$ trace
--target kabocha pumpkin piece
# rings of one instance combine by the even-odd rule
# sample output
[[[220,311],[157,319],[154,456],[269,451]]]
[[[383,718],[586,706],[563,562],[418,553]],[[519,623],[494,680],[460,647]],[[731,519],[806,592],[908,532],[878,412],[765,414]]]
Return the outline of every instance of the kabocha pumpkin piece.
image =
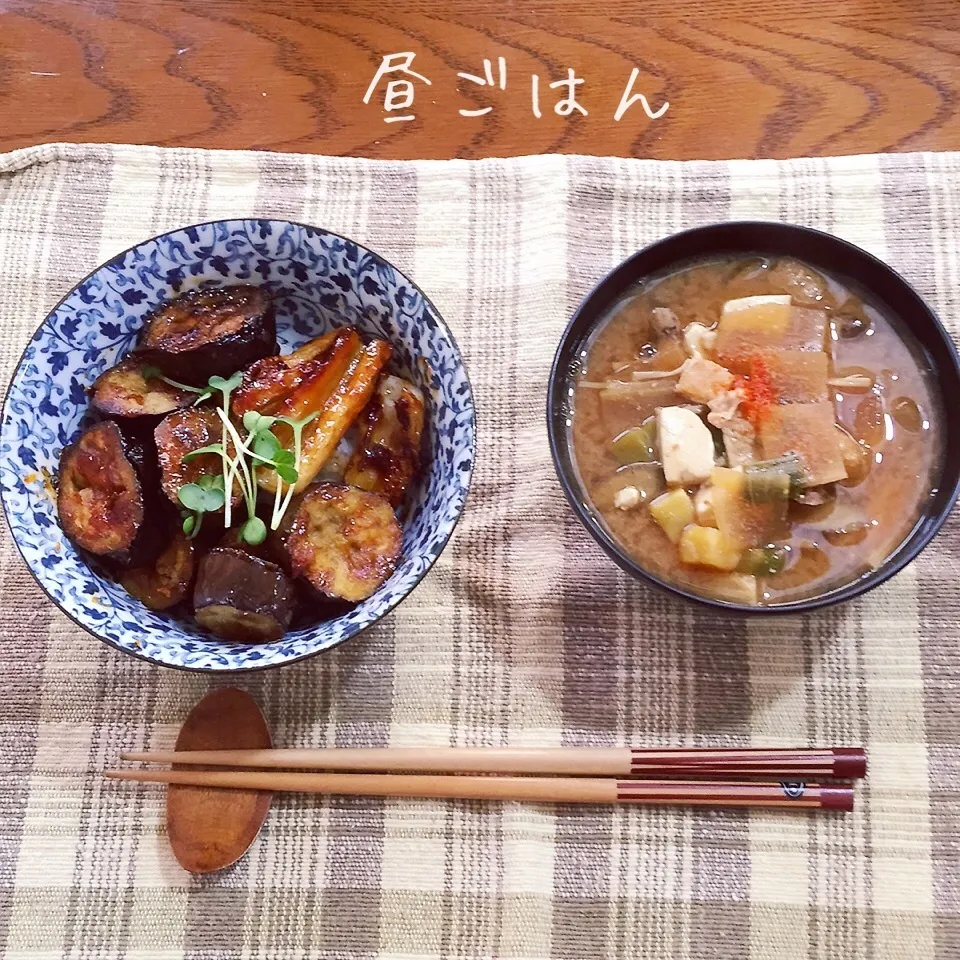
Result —
[[[158,306],[148,317],[138,339],[135,355],[144,362],[157,367],[167,376],[184,383],[203,386],[211,376],[226,377],[277,351],[275,308],[267,291],[249,284],[193,290]]]
[[[401,551],[402,531],[389,502],[376,494],[339,484],[321,484],[304,495],[291,524],[286,546],[293,572],[303,577],[325,596],[356,602],[371,596],[393,573]]]
[[[169,544],[152,566],[135,568],[124,572],[119,579],[124,589],[150,609],[157,611],[166,610],[182,601],[188,593],[194,575],[194,544],[181,531],[176,531]]]
[[[296,597],[293,583],[279,566],[237,549],[219,547],[212,550],[200,561],[194,593],[194,607],[197,621],[216,635],[232,641],[253,643],[275,640],[283,636],[292,619]]]
[[[147,376],[148,366],[134,357],[128,357],[98,377],[91,389],[90,398],[92,407],[108,417],[146,419],[159,418],[179,409],[189,407],[196,399],[195,393],[177,387],[156,376]]]
[[[402,503],[407,488],[419,468],[421,439],[424,422],[424,399],[422,393],[413,385],[397,376],[385,375],[379,379],[376,390],[361,419],[361,439],[347,466],[344,478],[347,484],[379,494],[396,507]]]
[[[124,434],[115,422],[105,421],[89,428],[72,444],[63,450],[60,461],[57,507],[60,523],[67,536],[79,547],[108,562],[122,567],[151,563],[163,547],[155,489],[156,478],[151,459],[140,441]]]
[[[651,516],[663,530],[672,543],[678,543],[685,527],[695,522],[695,509],[694,504],[688,493],[682,489],[674,489],[657,497],[649,506]]]
[[[692,524],[684,528],[679,541],[679,553],[681,561],[688,564],[708,567],[724,571],[733,571],[739,564],[742,550],[738,542],[719,529]]]

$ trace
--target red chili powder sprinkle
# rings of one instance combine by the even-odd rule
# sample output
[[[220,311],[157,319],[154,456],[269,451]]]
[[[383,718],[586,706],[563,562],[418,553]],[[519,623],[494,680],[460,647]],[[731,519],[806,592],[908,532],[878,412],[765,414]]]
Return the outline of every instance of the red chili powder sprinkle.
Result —
[[[769,411],[770,407],[778,401],[766,360],[758,353],[749,358],[749,375],[737,377],[735,381],[735,387],[743,392],[744,398],[741,403],[744,416],[757,428]]]

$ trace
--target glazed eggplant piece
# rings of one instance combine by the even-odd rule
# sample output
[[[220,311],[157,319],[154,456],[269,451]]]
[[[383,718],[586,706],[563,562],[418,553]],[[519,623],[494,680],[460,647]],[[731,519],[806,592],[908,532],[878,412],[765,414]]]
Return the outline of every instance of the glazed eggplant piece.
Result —
[[[205,385],[210,376],[228,377],[236,371],[277,352],[275,308],[267,292],[250,284],[225,287],[193,290],[159,306],[149,315],[139,337],[135,353],[141,361],[157,367],[170,378],[192,385]]]
[[[167,547],[152,566],[138,567],[124,572],[119,579],[125,590],[151,610],[160,611],[173,607],[186,597],[193,579],[194,569],[194,543],[180,531],[176,531]]]
[[[222,424],[214,410],[207,408],[191,408],[171,413],[155,428],[154,437],[161,474],[161,485],[165,494],[175,505],[179,505],[179,489],[186,484],[198,482],[203,476],[216,476],[222,473],[222,459],[217,453],[206,453],[188,460],[183,459],[186,455],[205,446],[222,441]],[[234,500],[238,502],[240,497],[239,487],[235,485]],[[234,448],[228,444],[228,452]]]
[[[60,459],[57,507],[60,523],[65,533],[77,546],[114,566],[122,567],[151,564],[164,545],[159,522],[160,514],[156,492],[156,470],[144,445],[134,438],[123,434],[115,422],[105,421],[88,428],[75,442],[64,449]]]
[[[194,596],[195,615],[199,622],[217,636],[233,641],[251,643],[271,641],[283,636],[292,619],[296,598],[294,585],[280,567],[240,550],[229,548],[215,548],[200,561]]]
[[[324,596],[355,602],[365,599],[374,593],[393,573],[401,551],[402,531],[389,502],[376,494],[339,484],[327,483],[312,488],[302,499],[291,524],[286,543],[292,573],[303,577]]]
[[[188,407],[197,399],[195,394],[172,385],[158,377],[148,377],[144,375],[145,364],[134,357],[128,357],[99,377],[92,386],[90,393],[92,407],[104,415],[114,418],[158,419],[176,410]]]
[[[296,590],[297,602],[290,629],[311,626],[344,616],[356,607],[356,603],[328,597],[318,591],[304,579],[298,577],[294,582]]]
[[[375,393],[361,419],[361,440],[349,462],[344,477],[347,484],[381,495],[395,508],[401,504],[407,487],[419,468],[421,438],[424,421],[424,401],[422,393],[411,384],[397,376],[385,375],[379,381]]]

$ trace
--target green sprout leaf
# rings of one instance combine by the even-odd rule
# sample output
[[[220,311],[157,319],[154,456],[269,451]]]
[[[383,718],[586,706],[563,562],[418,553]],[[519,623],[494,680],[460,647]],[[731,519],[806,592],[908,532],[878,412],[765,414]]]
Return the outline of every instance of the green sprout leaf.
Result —
[[[192,536],[194,532],[199,530],[199,526],[198,519],[196,514],[191,513],[184,517],[182,524],[183,533],[188,537]]]
[[[144,363],[140,368],[141,374],[145,380],[158,379],[181,390],[194,393],[201,394],[196,403],[210,395],[209,388],[198,388],[166,377],[158,367]]]
[[[201,477],[196,483],[189,483],[182,486],[178,492],[178,499],[183,506],[196,513],[216,511],[222,507],[225,501],[223,480],[222,475]]]
[[[204,475],[198,480],[198,484],[203,489],[207,491],[215,491],[224,492],[224,479],[222,474],[212,475],[212,474]]]
[[[206,496],[206,492],[199,484],[193,483],[182,485],[178,492],[178,498],[181,504],[189,510],[197,512],[204,510],[204,501]]]
[[[286,424],[292,428],[296,429],[304,427],[316,419],[321,415],[321,411],[318,410],[299,420],[281,416],[274,419],[278,421]]]
[[[204,454],[215,454],[224,455],[224,449],[222,443],[217,442],[197,449],[183,455],[182,460],[185,462],[191,459]]]
[[[226,379],[218,376],[211,376],[208,381],[209,387],[213,390],[228,395],[242,383],[243,371],[237,371],[230,377]]]
[[[254,454],[267,460],[272,460],[282,452],[283,452],[278,439],[268,428],[257,432],[253,448]]]
[[[240,530],[240,535],[245,542],[252,545],[259,545],[265,540],[267,532],[266,526],[262,520],[256,516],[251,516],[243,525]]]
[[[252,410],[246,412],[243,416],[243,424],[246,430],[252,435],[264,430],[268,430],[276,421],[275,417],[264,415]]]
[[[298,470],[292,465],[276,463],[275,466],[276,472],[283,481],[289,484],[295,484],[298,478]]]

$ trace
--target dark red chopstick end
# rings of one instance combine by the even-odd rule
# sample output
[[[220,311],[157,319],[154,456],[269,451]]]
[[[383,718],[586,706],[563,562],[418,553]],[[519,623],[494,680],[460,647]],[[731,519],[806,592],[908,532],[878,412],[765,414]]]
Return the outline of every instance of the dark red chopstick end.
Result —
[[[833,748],[834,761],[833,776],[843,779],[860,779],[866,775],[867,765],[866,752],[861,748]]]
[[[820,801],[822,809],[849,812],[853,810],[854,802],[853,788],[849,785],[837,786],[830,786],[820,785]]]

